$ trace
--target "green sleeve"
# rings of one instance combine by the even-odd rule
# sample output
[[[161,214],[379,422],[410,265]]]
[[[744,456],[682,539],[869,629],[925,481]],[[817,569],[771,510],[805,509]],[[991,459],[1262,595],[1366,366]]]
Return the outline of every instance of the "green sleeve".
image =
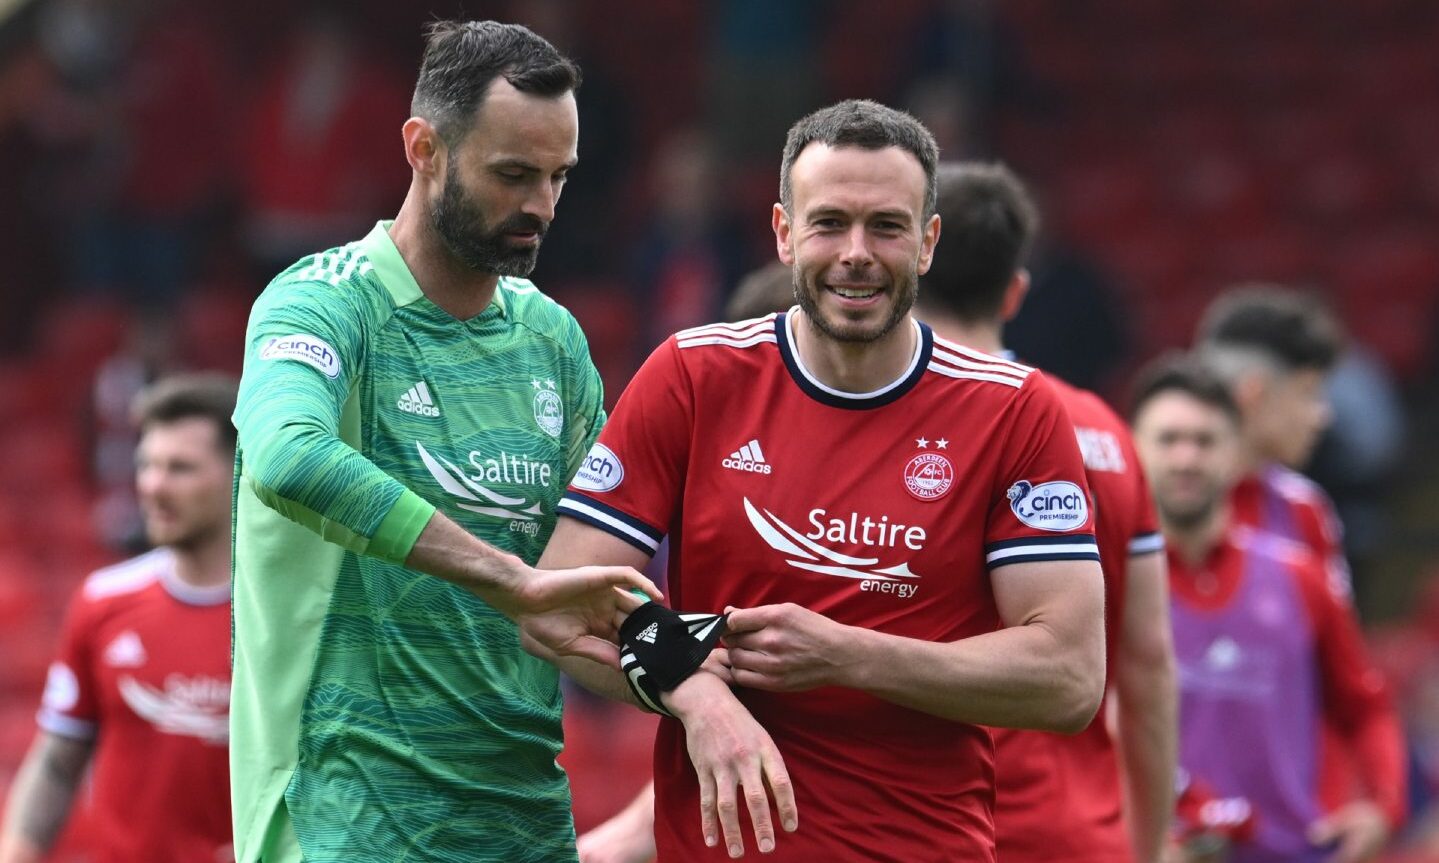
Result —
[[[352,286],[310,281],[272,283],[256,303],[249,322],[244,370],[234,419],[239,435],[241,478],[264,504],[346,549],[402,563],[435,509],[356,451],[359,441],[342,438],[342,418],[363,373],[368,330],[384,318],[363,304]]]

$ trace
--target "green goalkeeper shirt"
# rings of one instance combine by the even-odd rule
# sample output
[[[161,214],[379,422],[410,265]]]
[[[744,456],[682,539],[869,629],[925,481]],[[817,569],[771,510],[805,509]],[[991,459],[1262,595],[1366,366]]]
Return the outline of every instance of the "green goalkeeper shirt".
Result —
[[[471,320],[457,320],[425,298],[381,222],[362,240],[304,259],[277,277],[257,300],[249,322],[244,372],[235,420],[239,433],[235,498],[233,684],[231,757],[236,849],[238,863],[292,859],[296,843],[308,863],[387,861],[544,861],[575,859],[567,779],[555,760],[562,744],[561,701],[555,668],[522,652],[514,624],[464,589],[402,566],[420,532],[437,508],[481,539],[534,564],[553,529],[556,503],[604,422],[602,387],[574,317],[523,280],[501,278],[489,308]]]

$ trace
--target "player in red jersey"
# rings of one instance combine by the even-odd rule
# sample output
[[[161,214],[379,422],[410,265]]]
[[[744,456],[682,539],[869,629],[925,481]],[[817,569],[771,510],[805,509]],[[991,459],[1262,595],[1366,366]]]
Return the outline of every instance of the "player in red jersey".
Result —
[[[658,347],[631,383],[560,508],[562,518],[541,565],[574,561],[642,563],[667,533],[670,540],[670,602],[684,611],[730,612],[727,658],[739,698],[782,751],[804,824],[773,847],[776,860],[994,861],[992,743],[986,725],[1079,731],[1097,710],[1103,682],[1102,586],[1081,456],[1062,403],[1042,374],[1016,363],[938,342],[910,313],[919,275],[928,269],[941,229],[934,212],[936,149],[931,135],[911,117],[870,102],[848,101],[804,117],[790,132],[781,169],[781,200],[772,213],[780,260],[793,267],[799,309],[746,322],[685,330]],[[662,719],[655,750],[656,836],[661,862],[715,858],[689,825],[696,808],[735,790],[731,776],[695,776],[677,723]],[[702,697],[730,697],[719,679],[701,670],[670,693],[669,707],[683,718]]]
[[[215,863],[232,859],[227,741],[230,682],[230,505],[235,433],[229,419],[235,403],[235,381],[218,376],[196,375],[168,378],[142,393],[135,408],[142,433],[137,453],[137,491],[153,551],[91,575],[71,602],[56,662],[52,664],[38,717],[40,730],[18,774],[8,802],[0,851],[2,863],[34,863],[41,860],[65,823],[87,765],[93,769],[86,805],[95,842],[92,863]]]
[[[1324,818],[1319,786],[1320,730],[1324,722],[1340,730],[1344,744],[1356,754],[1369,788],[1363,803],[1394,825],[1404,817],[1406,777],[1402,735],[1381,675],[1369,661],[1351,607],[1326,574],[1323,562],[1302,546],[1232,520],[1227,496],[1239,468],[1239,410],[1218,378],[1191,362],[1162,363],[1140,378],[1134,409],[1135,439],[1151,483],[1165,532],[1173,597],[1171,612],[1181,683],[1180,762],[1185,772],[1223,797],[1241,800],[1254,811],[1252,836],[1235,839],[1226,858],[1234,863],[1329,861],[1348,863],[1371,859],[1384,845],[1385,831],[1371,831],[1364,820]]]
[[[1252,286],[1225,292],[1209,307],[1199,327],[1198,347],[1208,364],[1224,377],[1242,413],[1241,455],[1244,473],[1234,488],[1231,501],[1237,522],[1298,542],[1325,561],[1331,580],[1348,591],[1350,577],[1342,546],[1342,529],[1329,496],[1316,484],[1298,472],[1309,460],[1332,415],[1324,384],[1342,346],[1337,323],[1317,301],[1301,293],[1273,287]]]
[[[1235,521],[1302,546],[1323,561],[1335,590],[1347,595],[1351,590],[1350,572],[1343,550],[1341,525],[1328,494],[1297,470],[1307,464],[1332,415],[1324,383],[1342,347],[1338,324],[1313,296],[1272,286],[1246,286],[1226,292],[1210,306],[1199,326],[1198,343],[1206,362],[1224,377],[1242,413],[1241,455],[1243,474],[1230,493]],[[1363,785],[1360,768],[1349,756],[1334,728],[1325,728],[1322,794],[1336,832],[1364,831],[1379,840],[1394,827],[1360,795]]]
[[[1107,664],[1117,697],[1117,735],[1113,740],[1101,715],[1076,736],[996,728],[996,836],[1000,860],[1111,863],[1157,860],[1166,836],[1174,787],[1176,708],[1174,660],[1168,623],[1166,575],[1157,518],[1126,424],[1094,394],[1052,379],[1075,426],[1094,504],[1095,527],[1105,579]],[[918,315],[934,327],[936,334],[973,349],[1003,356],[1003,324],[1019,312],[1029,283],[1023,260],[1038,226],[1038,215],[1023,183],[1006,166],[969,163],[940,165],[938,205],[946,245],[923,280]]]

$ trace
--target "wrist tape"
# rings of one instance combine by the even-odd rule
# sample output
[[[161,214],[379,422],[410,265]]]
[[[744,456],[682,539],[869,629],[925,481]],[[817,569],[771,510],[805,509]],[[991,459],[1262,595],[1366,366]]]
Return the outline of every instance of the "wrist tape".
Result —
[[[660,693],[672,690],[696,671],[725,633],[725,615],[698,613],[694,614],[678,613],[652,601],[633,611],[622,625],[619,633],[622,646],[620,664],[631,689],[643,705],[657,713],[672,715],[661,703]]]

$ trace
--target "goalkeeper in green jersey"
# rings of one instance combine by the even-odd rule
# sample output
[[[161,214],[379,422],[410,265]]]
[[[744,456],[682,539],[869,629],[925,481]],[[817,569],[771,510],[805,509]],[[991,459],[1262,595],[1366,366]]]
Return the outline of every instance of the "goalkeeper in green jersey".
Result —
[[[522,27],[485,22],[433,24],[403,139],[413,181],[399,214],[352,243],[304,258],[276,277],[256,302],[250,319],[239,406],[234,549],[234,679],[231,746],[236,852],[239,863],[410,861],[554,861],[575,858],[567,779],[554,760],[562,744],[557,669],[521,650],[521,634],[548,651],[616,665],[615,622],[624,587],[659,593],[633,569],[606,566],[542,572],[533,568],[554,526],[556,503],[603,425],[602,389],[576,320],[523,278],[530,273],[576,153],[578,68],[544,40]]]

